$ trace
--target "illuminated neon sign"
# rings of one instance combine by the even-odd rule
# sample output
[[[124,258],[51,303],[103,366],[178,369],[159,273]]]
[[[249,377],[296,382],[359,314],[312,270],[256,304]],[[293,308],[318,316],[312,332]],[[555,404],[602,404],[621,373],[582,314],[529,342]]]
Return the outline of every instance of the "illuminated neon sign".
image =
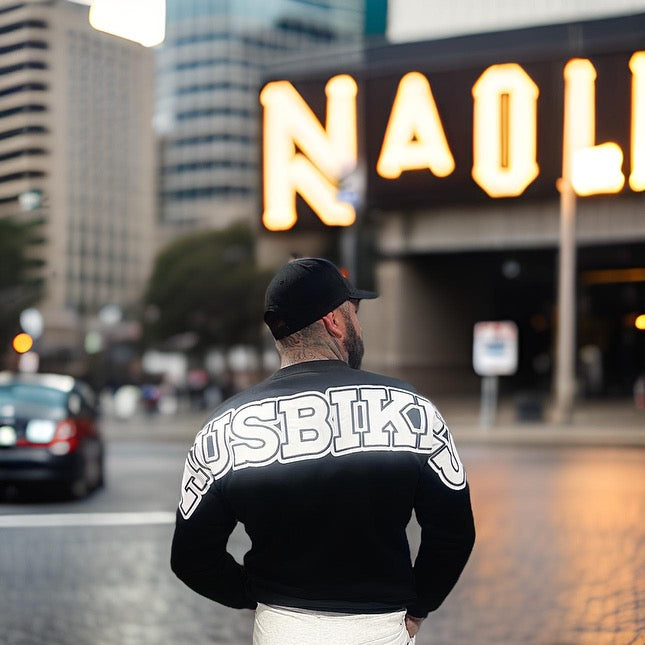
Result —
[[[355,212],[352,206],[336,199],[337,183],[343,173],[351,171],[356,166],[357,154],[356,100],[357,83],[347,74],[333,77],[326,85],[327,105],[326,128],[322,126],[307,104],[289,82],[283,81],[267,84],[259,96],[264,109],[264,203],[263,224],[270,230],[283,230],[291,228],[297,220],[295,195],[299,192],[326,225],[349,226],[355,221]],[[303,151],[298,153],[296,145]]]
[[[284,80],[267,83],[259,96],[263,109],[263,223],[267,229],[276,231],[292,229],[298,219],[295,200],[299,194],[325,226],[351,226],[356,216],[353,206],[338,199],[338,183],[357,166],[357,110],[358,84],[350,75],[336,75],[326,82],[325,126],[291,82]],[[523,66],[515,63],[489,65],[476,79],[470,89],[472,96],[471,146],[468,171],[475,186],[492,199],[522,196],[541,175],[538,153],[540,87]],[[596,67],[589,58],[572,58],[560,69],[564,114],[560,110],[561,154],[560,176],[570,182],[577,194],[585,196],[620,192],[625,187],[624,158],[629,157],[629,186],[632,191],[645,191],[645,50],[632,54],[625,71],[631,75],[631,115],[629,142],[596,141]],[[401,76],[388,110],[386,122],[371,158],[365,155],[375,181],[395,183],[416,172],[435,181],[447,178],[465,166],[453,149],[445,109],[443,114],[431,78],[415,70]],[[367,136],[379,138],[379,132],[368,131]],[[622,150],[629,144],[630,152],[626,156]],[[372,108],[371,101],[366,102],[366,111]]]
[[[391,112],[377,166],[378,173],[384,178],[397,179],[405,170],[426,169],[443,178],[453,172],[455,165],[443,128],[428,80],[419,72],[411,72],[401,79]]]

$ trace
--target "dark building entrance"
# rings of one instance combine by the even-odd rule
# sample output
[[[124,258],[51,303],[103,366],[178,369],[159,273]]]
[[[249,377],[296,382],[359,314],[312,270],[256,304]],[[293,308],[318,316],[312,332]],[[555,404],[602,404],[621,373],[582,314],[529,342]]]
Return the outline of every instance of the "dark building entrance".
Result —
[[[596,246],[584,247],[579,250],[578,343],[581,355],[580,372],[583,377],[591,368],[592,374],[591,382],[587,382],[587,393],[614,396],[628,395],[633,392],[634,383],[639,376],[645,374],[645,331],[636,327],[637,316],[645,313],[645,243],[608,246]],[[585,356],[592,359],[597,354],[601,360],[602,383],[595,383],[593,377],[593,366],[585,363]]]
[[[551,390],[555,358],[557,311],[557,249],[534,250],[509,250],[437,254],[414,258],[414,268],[436,284],[454,292],[445,301],[452,302],[455,291],[462,291],[466,301],[454,317],[469,317],[454,323],[472,327],[476,321],[512,319],[519,327],[519,363],[517,375],[501,379],[502,392],[510,393],[531,390],[547,393]],[[645,372],[645,332],[635,327],[636,316],[645,313],[645,243],[620,245],[584,246],[578,248],[577,357],[577,373],[580,395],[594,398],[605,396],[631,396],[636,378]],[[464,342],[459,363],[464,364],[470,361],[471,346]],[[468,379],[469,391],[477,383]]]

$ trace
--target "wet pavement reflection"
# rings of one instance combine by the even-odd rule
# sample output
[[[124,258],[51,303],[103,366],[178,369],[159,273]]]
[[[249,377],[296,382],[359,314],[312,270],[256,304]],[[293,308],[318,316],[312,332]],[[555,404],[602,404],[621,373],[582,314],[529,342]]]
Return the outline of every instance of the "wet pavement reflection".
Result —
[[[645,641],[645,450],[590,447],[523,447],[462,445],[459,451],[469,474],[478,536],[474,552],[461,578],[444,605],[425,622],[417,638],[417,645],[642,645]],[[0,642],[4,645],[180,645],[198,642],[226,645],[250,645],[253,612],[226,609],[194,594],[175,579],[169,568],[171,524],[143,526],[94,526],[35,528],[0,528]],[[110,446],[107,488],[80,504],[0,503],[0,515],[55,512],[174,511],[185,450],[182,444],[121,443]],[[248,537],[238,528],[230,540],[231,549],[240,560],[248,545]],[[409,534],[412,547],[418,546],[419,528],[411,524]]]
[[[542,447],[464,447],[460,451],[468,471],[478,534],[475,550],[464,574],[444,606],[427,620],[417,645],[452,643],[620,644],[645,643],[645,451],[637,449]]]

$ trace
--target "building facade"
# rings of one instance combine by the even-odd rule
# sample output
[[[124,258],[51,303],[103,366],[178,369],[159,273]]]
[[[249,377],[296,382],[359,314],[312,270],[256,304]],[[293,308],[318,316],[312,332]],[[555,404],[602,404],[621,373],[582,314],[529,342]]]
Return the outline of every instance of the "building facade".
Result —
[[[200,228],[221,228],[236,220],[255,221],[259,207],[259,109],[257,98],[263,68],[290,53],[324,51],[333,46],[361,42],[365,27],[365,0],[334,0],[313,3],[300,0],[239,0],[234,3],[222,0],[167,0],[166,41],[157,51],[157,92],[155,124],[160,137],[161,160],[159,173],[161,230],[165,239]],[[370,30],[380,23],[384,27],[385,21],[371,20]],[[379,1],[380,12],[384,15],[386,7]]]
[[[83,321],[109,303],[126,309],[139,301],[151,266],[154,243],[155,192],[154,187],[153,87],[154,69],[152,54],[139,45],[93,30],[88,23],[88,7],[61,0],[20,2],[1,0],[0,15],[0,215],[44,218],[45,296],[39,306],[46,320],[42,346],[77,344]]]
[[[536,391],[546,395],[552,390],[558,333],[558,259],[561,237],[561,178],[572,150],[592,149],[593,160],[581,177],[605,181],[610,176],[619,182],[577,197],[575,240],[577,248],[575,357],[579,394],[593,396],[628,396],[645,368],[645,334],[635,323],[645,308],[644,150],[645,96],[642,91],[645,68],[645,13],[626,16],[464,36],[366,49],[363,62],[340,62],[321,71],[312,61],[295,71],[269,76],[264,87],[264,126],[291,140],[308,160],[310,174],[327,180],[328,192],[314,194],[311,181],[278,182],[271,194],[265,191],[264,215],[281,210],[266,201],[276,193],[278,206],[295,203],[297,220],[282,227],[281,222],[262,233],[263,247],[284,249],[278,263],[287,260],[287,249],[302,255],[326,253],[345,265],[349,256],[343,249],[348,229],[322,225],[327,206],[342,202],[343,177],[324,163],[324,155],[301,134],[314,124],[308,117],[296,130],[288,125],[298,110],[293,88],[325,129],[327,156],[343,157],[347,150],[336,143],[336,129],[325,121],[329,109],[348,124],[357,119],[358,165],[365,168],[362,206],[355,208],[359,283],[377,288],[383,298],[360,306],[367,346],[366,367],[404,377],[435,397],[478,392],[481,380],[473,369],[473,331],[477,321],[513,321],[519,330],[518,370],[501,381],[507,392]],[[264,177],[270,167],[274,177],[289,177],[294,158],[274,155],[275,146],[264,146]],[[572,134],[564,116],[571,113],[584,127],[582,135]],[[348,101],[340,88],[348,86],[347,76],[355,81],[356,101]]]
[[[389,0],[388,25],[387,31],[388,39],[394,43],[418,41],[491,31],[522,28],[533,25],[544,25],[602,18],[624,14],[642,12],[645,8],[644,0],[539,0],[491,0],[485,3],[474,0],[433,0],[432,4],[424,0]]]

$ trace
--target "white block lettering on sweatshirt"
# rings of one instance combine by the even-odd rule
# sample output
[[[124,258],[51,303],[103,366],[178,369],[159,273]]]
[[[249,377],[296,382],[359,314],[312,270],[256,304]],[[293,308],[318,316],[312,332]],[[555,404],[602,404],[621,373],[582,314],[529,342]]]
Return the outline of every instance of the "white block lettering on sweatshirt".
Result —
[[[428,455],[428,464],[446,486],[457,491],[466,486],[466,475],[447,425],[433,404],[427,399],[411,391],[387,386],[355,386],[331,388],[322,393],[313,391],[250,402],[235,409],[229,409],[205,425],[198,434],[187,458],[183,477],[180,510],[185,519],[190,516],[211,484],[228,473],[250,467],[261,467],[277,462],[285,464],[328,456],[337,457],[352,453],[382,451],[408,451]]]

